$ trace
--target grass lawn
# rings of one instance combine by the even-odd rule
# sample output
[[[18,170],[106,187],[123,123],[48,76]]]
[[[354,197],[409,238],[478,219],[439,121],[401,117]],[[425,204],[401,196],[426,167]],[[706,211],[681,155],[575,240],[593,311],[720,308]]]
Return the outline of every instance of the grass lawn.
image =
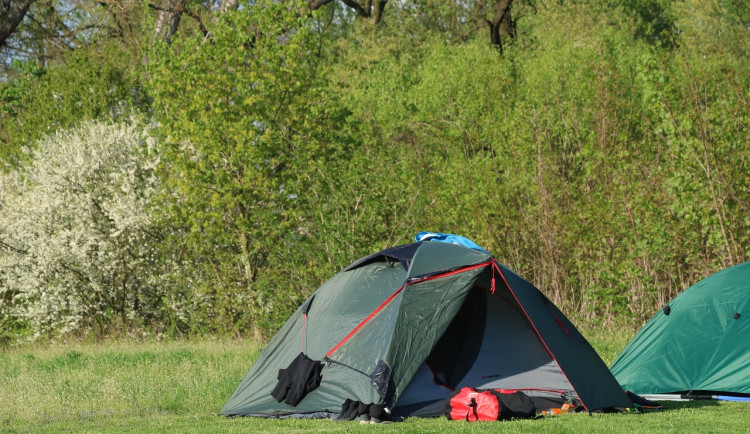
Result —
[[[640,414],[570,414],[533,420],[486,423],[451,422],[445,419],[410,419],[401,423],[372,425],[326,420],[273,420],[250,418],[227,419],[216,415],[258,355],[260,346],[250,341],[224,340],[197,340],[191,341],[155,342],[116,341],[94,344],[71,343],[51,345],[28,345],[0,352],[0,432],[55,432],[66,431],[89,432],[240,432],[329,432],[333,431],[372,432],[626,432],[750,432],[750,404],[704,401],[667,403],[665,410]],[[582,330],[606,362],[611,363],[633,333],[614,333],[610,328],[592,327]]]

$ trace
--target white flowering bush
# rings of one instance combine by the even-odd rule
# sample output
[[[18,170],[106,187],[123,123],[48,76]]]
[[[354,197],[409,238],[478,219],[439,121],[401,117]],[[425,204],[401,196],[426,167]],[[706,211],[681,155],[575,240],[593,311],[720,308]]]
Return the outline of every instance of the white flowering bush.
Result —
[[[152,199],[159,185],[156,169],[158,162],[154,141],[148,133],[148,127],[131,118],[126,122],[115,124],[88,122],[73,130],[63,131],[43,139],[32,154],[30,165],[18,171],[0,175],[0,314],[22,320],[35,335],[59,335],[82,330],[93,330],[105,333],[112,327],[130,328],[152,315],[161,298],[152,278],[154,265],[157,261],[156,239],[150,209]]]

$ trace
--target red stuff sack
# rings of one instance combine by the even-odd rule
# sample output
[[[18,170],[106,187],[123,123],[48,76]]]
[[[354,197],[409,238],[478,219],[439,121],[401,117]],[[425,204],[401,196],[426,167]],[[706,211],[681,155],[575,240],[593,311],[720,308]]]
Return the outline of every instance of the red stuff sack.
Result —
[[[443,413],[451,420],[465,420],[470,422],[481,421],[492,421],[534,417],[536,413],[535,406],[529,397],[521,392],[498,389],[485,390],[468,387],[464,387],[451,395]]]
[[[449,420],[464,420],[472,422],[477,421],[492,421],[497,420],[500,412],[500,406],[497,397],[491,392],[486,390],[480,391],[470,387],[465,387],[451,395],[445,413]]]

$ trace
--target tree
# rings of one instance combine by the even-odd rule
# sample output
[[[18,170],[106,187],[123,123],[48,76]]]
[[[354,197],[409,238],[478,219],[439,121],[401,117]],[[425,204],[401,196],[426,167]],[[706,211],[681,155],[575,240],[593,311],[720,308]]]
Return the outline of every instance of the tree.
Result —
[[[32,0],[12,1],[6,0],[0,3],[0,51],[3,55],[3,66],[6,70],[13,59],[34,60],[45,68],[74,50],[115,40],[127,47],[137,47],[147,25],[143,8],[140,2],[129,0],[102,0],[94,2],[86,0]],[[214,15],[238,8],[238,0],[165,0],[145,3],[156,15],[153,32],[157,38],[168,41],[181,24],[183,15],[191,17],[190,24],[182,26],[188,31],[196,27],[205,34],[205,15]]]
[[[54,134],[43,140],[28,167],[2,176],[0,210],[0,267],[3,271],[0,289],[1,295],[13,294],[13,312],[29,324],[35,335],[57,335],[80,331],[108,332],[114,328],[122,330],[142,326],[158,313],[161,295],[152,284],[156,240],[153,233],[149,207],[159,181],[156,175],[155,143],[142,123],[132,120],[118,124],[87,122],[75,129]]]
[[[4,1],[0,4],[0,46],[4,46],[8,38],[15,30],[24,18],[34,0],[19,0],[14,2]]]
[[[470,21],[475,22],[483,23],[489,31],[490,42],[502,54],[505,45],[511,40],[517,38],[517,24],[520,19],[532,13],[536,13],[536,0],[475,0],[473,4]]]
[[[375,24],[379,24],[382,20],[386,4],[387,4],[389,0],[341,0],[341,2],[356,13],[359,18],[372,18]],[[310,0],[309,5],[311,10],[317,10],[323,6],[331,3],[336,0]]]
[[[106,0],[95,2],[83,0],[36,0],[31,2],[25,15],[14,30],[0,46],[0,52],[6,77],[12,60],[34,60],[43,67],[47,67],[56,62],[75,50],[115,40],[127,46],[138,46],[136,42],[141,33],[141,8],[138,3],[126,0]]]
[[[176,32],[186,5],[186,0],[164,0],[162,6],[157,8],[158,12],[154,28],[154,34],[156,38],[169,42],[174,34]]]
[[[149,70],[149,88],[160,123],[164,156],[171,163],[164,167],[169,193],[164,204],[169,220],[185,230],[185,239],[180,245],[186,259],[201,274],[191,286],[217,327],[254,327],[257,334],[266,312],[273,307],[273,287],[264,292],[260,281],[276,244],[293,243],[298,199],[305,191],[300,182],[308,168],[307,161],[320,150],[315,131],[326,126],[312,116],[311,108],[316,105],[314,91],[318,85],[317,37],[307,16],[300,16],[301,2],[286,3],[263,1],[242,10],[229,12],[211,26],[211,41],[206,43],[201,35],[178,35],[168,44],[157,44]]]
[[[148,101],[139,82],[140,71],[132,65],[139,60],[139,54],[113,40],[73,51],[66,56],[65,62],[44,68],[38,62],[31,60],[24,61],[16,60],[8,71],[11,77],[7,83],[0,83],[0,159],[3,163],[17,166],[24,155],[20,149],[35,147],[41,138],[60,129],[69,129],[86,120],[93,119],[108,121],[116,121],[134,111],[147,110]]]

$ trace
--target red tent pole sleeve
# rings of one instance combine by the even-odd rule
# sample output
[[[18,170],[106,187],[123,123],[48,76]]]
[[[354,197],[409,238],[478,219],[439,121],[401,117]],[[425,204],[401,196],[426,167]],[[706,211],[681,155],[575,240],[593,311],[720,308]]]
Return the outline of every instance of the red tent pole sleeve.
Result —
[[[347,341],[365,324],[371,319],[388,304],[405,288],[406,284],[404,284],[375,309],[368,317],[359,324],[343,339],[326,354],[326,357],[330,357],[337,349]]]
[[[356,333],[363,326],[368,322],[397,296],[406,286],[422,282],[440,278],[487,266],[493,263],[489,261],[484,263],[474,265],[456,270],[441,274],[426,277],[421,279],[408,282],[405,283],[382,303],[366,318],[360,323],[343,339],[327,353],[325,357],[329,357]]]

